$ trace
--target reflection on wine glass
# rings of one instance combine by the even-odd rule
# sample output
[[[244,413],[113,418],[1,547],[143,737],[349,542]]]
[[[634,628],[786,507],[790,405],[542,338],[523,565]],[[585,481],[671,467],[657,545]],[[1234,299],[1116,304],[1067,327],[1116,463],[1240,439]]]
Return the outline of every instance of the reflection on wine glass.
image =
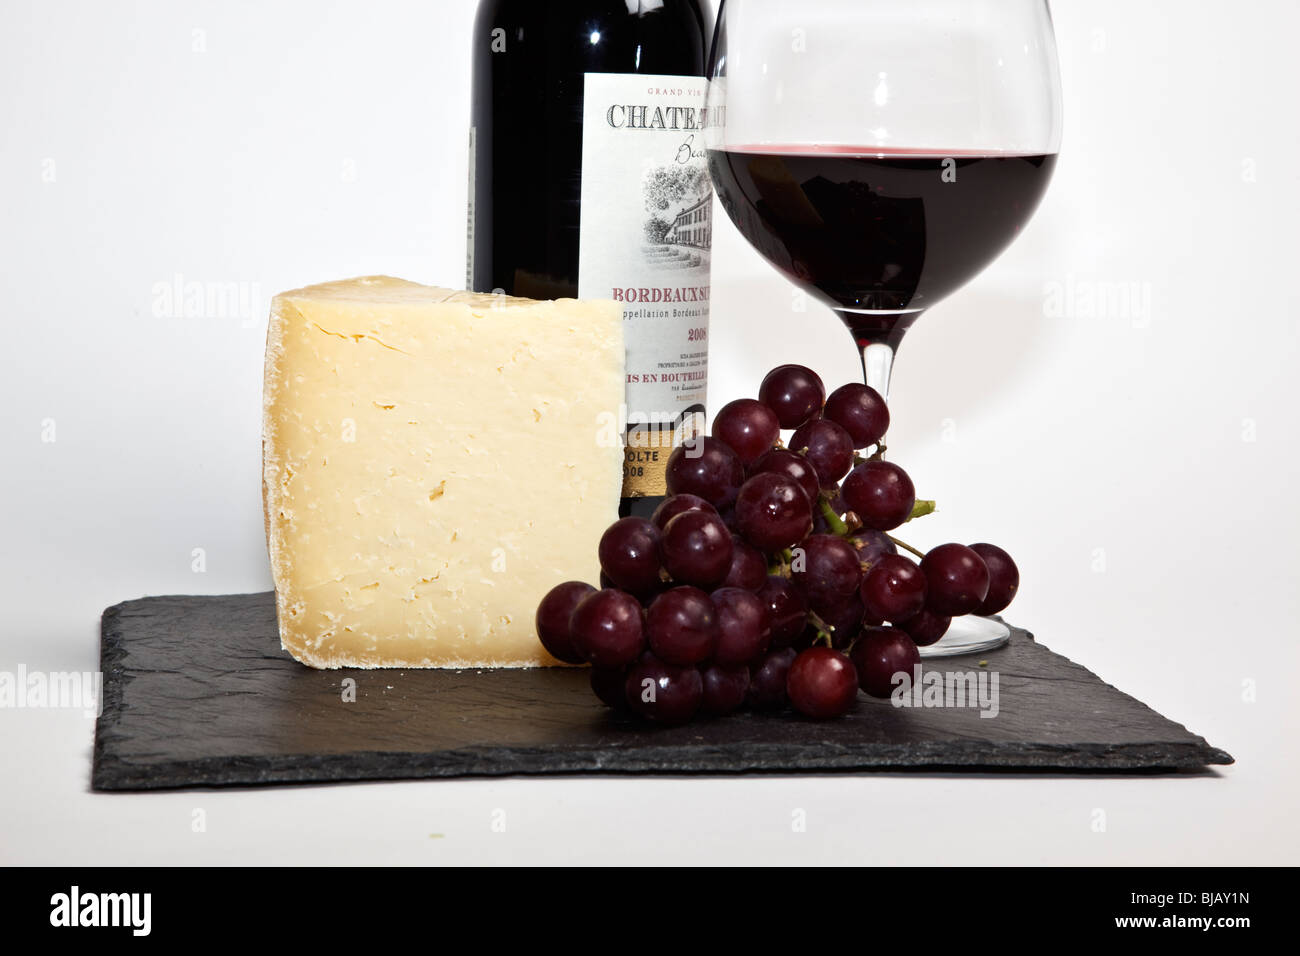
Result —
[[[1040,202],[1052,175],[1060,142],[1060,84],[1052,25],[1047,0],[861,0],[722,0],[710,61],[706,135],[713,183],[724,210],[753,247],[787,276],[839,314],[861,352],[865,381],[887,398],[894,355],[905,333],[922,313],[974,277],[1015,239]],[[936,656],[986,649],[1004,643],[1010,632],[996,620],[959,617],[942,640],[921,652]]]

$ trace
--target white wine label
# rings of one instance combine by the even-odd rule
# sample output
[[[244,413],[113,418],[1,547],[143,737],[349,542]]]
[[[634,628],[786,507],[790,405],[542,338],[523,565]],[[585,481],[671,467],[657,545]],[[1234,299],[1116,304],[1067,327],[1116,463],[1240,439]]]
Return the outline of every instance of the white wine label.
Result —
[[[704,430],[712,225],[712,196],[702,131],[706,85],[704,78],[627,74],[585,74],[579,261],[579,295],[584,298],[612,299],[623,304],[627,356],[625,497],[664,494],[663,470],[669,433],[676,444]]]

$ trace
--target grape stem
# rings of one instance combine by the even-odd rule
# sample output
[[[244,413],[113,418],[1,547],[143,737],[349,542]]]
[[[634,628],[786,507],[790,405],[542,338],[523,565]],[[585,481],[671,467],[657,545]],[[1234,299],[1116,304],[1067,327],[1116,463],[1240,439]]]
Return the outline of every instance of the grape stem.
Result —
[[[921,500],[917,499],[914,504],[911,515],[907,519],[908,521],[933,513],[936,509],[936,502],[933,500]]]
[[[853,512],[848,512],[846,516],[850,519],[847,521],[835,512],[826,493],[822,492],[818,497],[818,507],[831,532],[839,537],[850,537],[856,529],[861,527],[862,523]],[[935,512],[937,507],[935,500],[915,500],[911,515],[905,520],[909,521]],[[891,537],[895,544],[901,545],[919,556],[923,556],[919,551]]]
[[[813,641],[814,645],[823,640],[824,640],[827,647],[834,648],[833,633],[834,628],[826,623],[816,612],[809,611],[808,616],[809,622],[816,628],[816,635]]]
[[[870,455],[864,455],[856,449],[853,453],[852,460],[854,466],[861,464],[868,461],[876,461],[883,460],[884,454],[887,449],[883,439],[869,448],[874,449]]]
[[[818,506],[832,533],[839,536],[846,536],[849,531],[848,527],[839,515],[835,512],[830,503],[829,497],[823,492],[818,495]]]
[[[788,578],[790,575],[790,567],[793,560],[793,551],[789,547],[773,555],[774,561],[769,562],[768,569],[770,575],[775,575]]]
[[[897,546],[901,547],[910,552],[919,558],[924,558],[925,554],[919,550],[903,541],[891,535],[886,536]]]

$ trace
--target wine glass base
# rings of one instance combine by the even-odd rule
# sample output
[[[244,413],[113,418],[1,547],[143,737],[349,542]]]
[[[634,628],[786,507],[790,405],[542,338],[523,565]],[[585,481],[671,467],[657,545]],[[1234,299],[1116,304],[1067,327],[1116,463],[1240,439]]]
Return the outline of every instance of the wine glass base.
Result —
[[[1007,625],[993,619],[971,615],[953,618],[948,631],[934,644],[918,648],[921,658],[949,657],[992,650],[1002,646],[1008,642],[1011,632]]]

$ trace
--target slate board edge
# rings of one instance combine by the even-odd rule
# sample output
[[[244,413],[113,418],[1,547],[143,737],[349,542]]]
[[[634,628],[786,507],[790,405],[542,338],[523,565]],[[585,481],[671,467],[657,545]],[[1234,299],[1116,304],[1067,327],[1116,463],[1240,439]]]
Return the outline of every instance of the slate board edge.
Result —
[[[127,681],[123,661],[127,655],[117,624],[120,613],[126,606],[138,602],[126,601],[105,609],[101,616],[100,670],[102,675],[101,686],[101,711],[96,720],[93,753],[92,788],[101,789],[100,780],[104,773],[104,765],[108,762],[118,762],[106,755],[106,747],[120,718],[124,703],[123,698],[124,688]]]
[[[582,748],[501,748],[488,752],[368,752],[333,755],[294,755],[240,759],[228,757],[155,763],[143,768],[106,752],[122,710],[127,653],[118,623],[124,608],[150,600],[145,598],[112,605],[101,615],[102,712],[96,724],[91,786],[97,791],[128,791],[305,783],[597,773],[695,775],[903,770],[912,771],[959,769],[967,771],[1122,773],[1126,770],[1160,773],[1199,769],[1210,764],[1232,764],[1235,758],[1196,735],[1193,742],[1056,747],[1038,744],[1000,744],[992,751],[982,742],[955,746],[948,741],[930,763],[923,752],[941,746],[909,744],[906,748],[883,748],[876,743],[869,753],[833,744],[811,756],[794,758],[782,748],[752,745],[737,766],[734,751],[727,751],[733,765],[722,771],[713,759],[716,748],[673,745],[660,748],[646,747],[625,755],[602,750],[596,756]],[[162,782],[184,776],[185,783]]]
[[[999,615],[990,616],[1011,628],[1013,634],[1018,631],[1035,644],[1044,652],[1081,670],[1090,677],[1114,692],[1127,698],[1158,717],[1180,729],[1195,740],[1184,745],[1189,749],[1201,754],[1198,766],[1211,765],[1230,765],[1235,763],[1235,758],[1222,749],[1211,746],[1202,736],[1192,733],[1185,725],[1165,716],[1138,699],[1114,686],[1084,666],[1036,641],[1033,633],[1009,623]],[[1123,750],[1146,745],[1125,745],[1116,749]],[[959,659],[973,655],[962,655],[951,658],[941,658],[938,660]],[[1169,744],[1159,744],[1159,746],[1169,746]],[[1109,748],[1099,748],[1097,752]]]

